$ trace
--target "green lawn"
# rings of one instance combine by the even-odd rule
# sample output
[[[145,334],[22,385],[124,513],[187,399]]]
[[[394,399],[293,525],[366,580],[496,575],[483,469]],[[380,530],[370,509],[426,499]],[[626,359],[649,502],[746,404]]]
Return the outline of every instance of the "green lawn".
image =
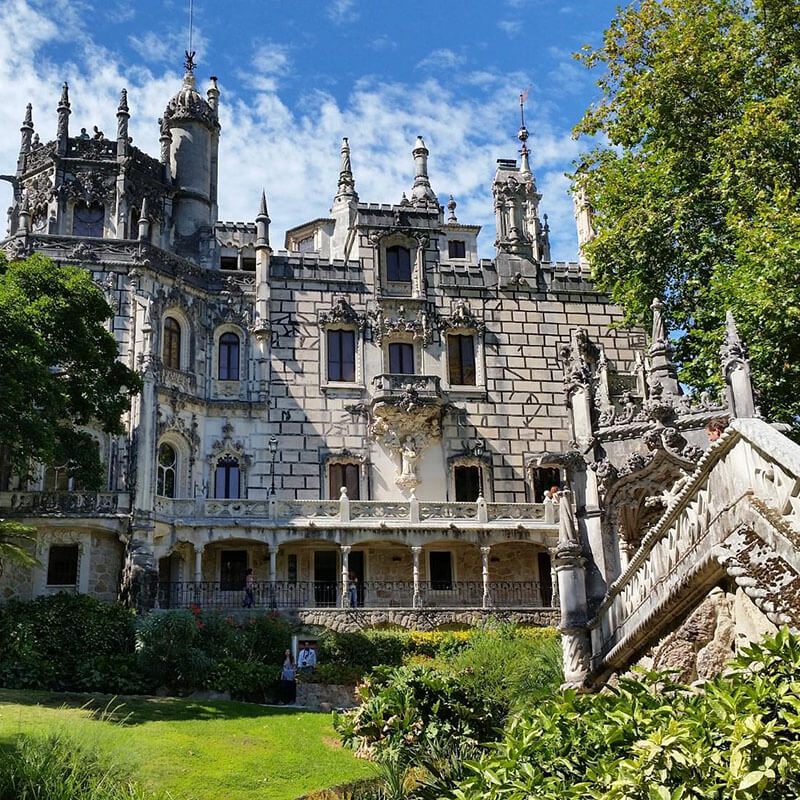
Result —
[[[112,701],[109,697],[0,689],[0,746],[8,746],[20,735],[64,730],[81,742],[91,743],[131,773],[137,781],[155,790],[167,791],[176,800],[290,800],[306,792],[372,775],[371,766],[340,746],[331,725],[330,715],[293,709],[267,708],[248,703],[197,701],[168,698],[118,698]],[[102,713],[107,707],[115,709],[111,715]]]

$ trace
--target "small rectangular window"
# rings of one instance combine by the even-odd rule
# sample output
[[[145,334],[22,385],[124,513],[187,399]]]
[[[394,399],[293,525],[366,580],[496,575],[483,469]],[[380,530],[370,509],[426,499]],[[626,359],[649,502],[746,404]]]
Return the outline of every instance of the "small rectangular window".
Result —
[[[452,553],[449,551],[431,551],[429,555],[430,575],[431,589],[439,591],[447,591],[452,590],[453,586],[452,561]]]
[[[333,463],[329,465],[329,497],[337,500],[340,496],[340,491],[342,487],[346,487],[348,499],[352,500],[356,500],[360,499],[360,494],[359,465],[351,463]]]
[[[466,246],[464,241],[452,240],[448,242],[448,254],[450,258],[457,259],[462,259],[466,257]]]
[[[256,258],[242,258],[242,271],[252,272],[256,271]]]
[[[396,282],[407,283],[411,281],[411,254],[409,249],[400,246],[387,247],[386,254],[387,280],[391,282]]]
[[[78,561],[78,545],[52,545],[49,550],[47,576],[47,586],[73,586],[77,584]]]
[[[454,386],[476,386],[475,350],[474,336],[453,334],[448,336],[448,351],[449,383]]]
[[[542,503],[552,488],[560,488],[561,477],[559,469],[549,468],[534,468],[533,473],[534,503]]]
[[[220,260],[220,270],[235,271],[238,269],[238,261],[237,257],[223,256]]]
[[[414,353],[412,344],[403,342],[398,342],[389,344],[389,372],[392,374],[414,374]]]
[[[349,330],[329,330],[327,334],[328,356],[328,370],[327,377],[329,381],[350,382],[355,381],[355,331]]]
[[[455,466],[454,471],[455,495],[456,502],[475,502],[482,493],[481,468],[478,466]]]
[[[296,584],[298,580],[298,559],[297,554],[293,553],[287,554],[287,582],[291,584]]]

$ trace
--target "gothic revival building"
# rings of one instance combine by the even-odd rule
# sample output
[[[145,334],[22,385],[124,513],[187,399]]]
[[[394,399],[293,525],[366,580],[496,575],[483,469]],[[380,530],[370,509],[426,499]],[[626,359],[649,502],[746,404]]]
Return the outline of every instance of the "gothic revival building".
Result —
[[[496,233],[494,259],[478,258],[478,226],[459,222],[453,197],[442,207],[428,171],[429,152],[421,136],[412,144],[408,192],[393,206],[362,202],[357,192],[357,152],[343,139],[339,177],[328,213],[287,231],[283,251],[272,247],[266,197],[254,198],[254,221],[218,221],[217,170],[221,133],[216,78],[201,96],[191,64],[160,120],[159,158],[137,150],[128,139],[129,99],[121,92],[116,139],[70,135],[69,89],[63,87],[54,142],[39,142],[29,105],[24,119],[7,237],[0,245],[11,259],[35,252],[87,269],[110,303],[121,360],[141,373],[145,384],[126,419],[126,436],[97,439],[107,467],[107,486],[99,493],[75,486],[68,465],[43,465],[28,484],[1,474],[0,511],[36,525],[39,570],[8,569],[0,581],[2,598],[75,590],[148,608],[188,604],[241,605],[247,570],[252,569],[254,606],[290,610],[304,620],[343,628],[387,622],[425,626],[472,622],[490,613],[542,624],[556,622],[559,584],[576,676],[588,673],[588,622],[662,510],[662,491],[687,475],[708,443],[701,429],[713,415],[735,416],[731,407],[681,396],[658,309],[649,353],[643,333],[615,327],[621,312],[592,287],[584,264],[551,262],[547,221],[531,169],[524,125],[520,160],[499,159],[492,184]],[[575,212],[581,240],[591,236],[590,210],[579,198]],[[574,491],[551,499],[551,486]]]

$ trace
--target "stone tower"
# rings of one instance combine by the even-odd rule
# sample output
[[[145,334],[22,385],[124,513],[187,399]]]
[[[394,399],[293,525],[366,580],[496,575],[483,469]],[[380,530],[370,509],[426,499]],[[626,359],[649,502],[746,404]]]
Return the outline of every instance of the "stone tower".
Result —
[[[214,225],[217,218],[218,154],[220,125],[218,119],[219,92],[215,78],[211,77],[206,100],[200,95],[195,86],[194,64],[191,57],[187,57],[186,70],[181,88],[168,103],[162,122],[162,145],[169,148],[168,153],[170,171],[175,190],[173,210],[173,234],[175,251],[206,266],[214,266]]]

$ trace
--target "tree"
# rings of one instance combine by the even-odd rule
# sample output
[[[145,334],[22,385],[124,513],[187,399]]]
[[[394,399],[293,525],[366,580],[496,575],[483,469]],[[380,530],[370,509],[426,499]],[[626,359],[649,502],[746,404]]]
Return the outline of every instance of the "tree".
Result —
[[[0,519],[0,578],[2,576],[6,562],[11,562],[19,564],[25,567],[31,567],[39,565],[38,561],[25,546],[35,541],[34,535],[36,529],[13,522]]]
[[[699,390],[720,388],[719,357],[726,311],[729,307],[750,350],[752,371],[763,414],[792,424],[800,436],[800,114],[800,2],[796,0],[640,0],[617,11],[599,48],[586,48],[578,56],[588,68],[602,68],[600,100],[587,110],[575,133],[597,136],[600,143],[587,153],[573,176],[574,186],[584,189],[594,211],[595,239],[583,249],[599,286],[624,308],[628,323],[647,323],[652,297],[662,297],[668,323],[685,333],[675,344],[681,379]]]
[[[100,488],[103,470],[96,444],[86,427],[112,434],[122,433],[121,418],[141,384],[138,375],[118,360],[117,342],[105,324],[113,312],[87,272],[75,267],[62,267],[39,255],[10,264],[0,252],[0,376],[0,443],[10,455],[12,469],[26,475],[34,461],[49,465],[67,465],[73,477],[85,488]]]

